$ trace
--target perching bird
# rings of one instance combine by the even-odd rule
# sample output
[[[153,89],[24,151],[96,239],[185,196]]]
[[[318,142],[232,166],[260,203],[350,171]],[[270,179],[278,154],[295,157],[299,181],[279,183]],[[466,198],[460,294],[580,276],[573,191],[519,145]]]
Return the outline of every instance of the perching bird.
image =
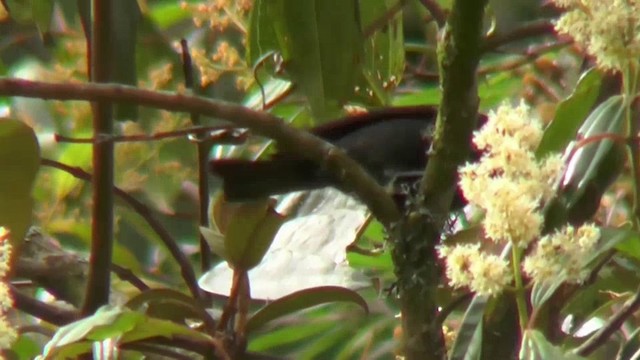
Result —
[[[345,150],[348,155],[358,162],[382,185],[387,185],[394,180],[411,178],[415,181],[426,167],[428,151],[437,113],[435,107],[416,107],[390,108],[352,116],[310,129],[313,134]],[[213,173],[223,178],[225,198],[230,201],[244,201],[301,190],[308,190],[330,186],[340,189],[340,184],[325,170],[317,163],[290,152],[278,152],[269,159],[253,161],[230,159],[212,160],[210,164]]]

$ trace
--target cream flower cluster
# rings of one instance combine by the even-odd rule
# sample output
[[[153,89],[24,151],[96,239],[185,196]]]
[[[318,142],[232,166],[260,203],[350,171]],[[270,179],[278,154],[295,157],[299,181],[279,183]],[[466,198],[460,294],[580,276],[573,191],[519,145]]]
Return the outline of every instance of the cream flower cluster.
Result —
[[[473,291],[479,294],[492,295],[500,293],[512,280],[512,275],[509,269],[509,263],[497,256],[480,252],[480,244],[467,244],[455,246],[443,246],[439,248],[439,256],[446,259],[446,275],[449,280],[449,284],[454,287],[463,287],[467,286]]]
[[[460,169],[460,187],[467,201],[485,210],[484,229],[487,237],[496,242],[510,242],[517,246],[525,247],[540,234],[543,218],[540,212],[541,204],[551,198],[557,181],[562,172],[563,162],[559,155],[550,156],[542,160],[536,159],[534,152],[542,137],[543,132],[541,123],[532,119],[527,106],[523,103],[516,107],[502,106],[496,111],[490,114],[487,124],[474,135],[474,143],[478,149],[484,151],[484,156],[479,162],[467,164]]]
[[[567,9],[566,13],[560,18],[556,25],[556,30],[560,33],[569,35],[590,54],[595,57],[598,66],[606,70],[625,70],[630,60],[637,62],[640,57],[640,0],[553,0],[558,6]]]
[[[541,238],[532,254],[526,257],[523,264],[523,269],[527,275],[537,282],[545,283],[562,279],[568,282],[582,283],[590,272],[585,267],[590,259],[600,234],[599,229],[591,224],[576,228],[568,226],[552,234]]]
[[[579,228],[567,227],[555,233],[541,238],[541,232],[544,220],[542,210],[545,203],[551,199],[563,170],[563,162],[560,154],[550,155],[543,159],[536,159],[535,152],[543,136],[542,124],[532,117],[527,106],[523,103],[515,107],[504,105],[489,115],[489,119],[483,128],[474,134],[474,145],[485,153],[479,162],[466,164],[459,169],[461,189],[468,202],[484,210],[483,226],[486,237],[499,244],[507,244],[524,249],[537,240],[533,252],[525,259],[523,269],[533,281],[546,282],[560,275],[567,281],[579,282],[584,280],[586,273],[584,269],[590,253],[599,237],[598,229],[590,224]],[[479,244],[440,246],[438,255],[446,260],[446,274],[452,287],[467,287],[478,294],[493,295],[500,293],[512,281],[513,275],[509,260],[482,251]]]

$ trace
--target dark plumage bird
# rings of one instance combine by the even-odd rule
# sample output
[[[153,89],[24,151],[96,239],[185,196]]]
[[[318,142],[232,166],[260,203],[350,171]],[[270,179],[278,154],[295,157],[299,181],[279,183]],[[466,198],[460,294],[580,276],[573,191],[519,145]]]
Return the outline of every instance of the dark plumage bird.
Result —
[[[406,107],[385,109],[348,117],[308,130],[315,135],[341,148],[368,171],[381,185],[387,185],[396,179],[417,179],[427,165],[427,154],[437,113],[435,107]],[[210,163],[212,172],[223,178],[225,195],[228,201],[243,201],[301,190],[307,190],[330,186],[340,188],[340,184],[326,171],[314,162],[289,152],[280,152],[268,159],[255,161],[227,159],[214,160]]]

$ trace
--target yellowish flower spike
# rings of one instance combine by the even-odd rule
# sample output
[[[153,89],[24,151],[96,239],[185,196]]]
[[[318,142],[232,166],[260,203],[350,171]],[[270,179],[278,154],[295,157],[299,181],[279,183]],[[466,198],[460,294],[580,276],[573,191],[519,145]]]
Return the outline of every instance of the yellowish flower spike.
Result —
[[[544,202],[551,198],[554,192],[555,185],[562,171],[563,164],[559,154],[540,160],[536,159],[534,152],[542,138],[543,132],[541,123],[532,117],[527,106],[522,103],[516,107],[503,105],[494,112],[490,113],[487,124],[474,135],[474,143],[480,150],[485,150],[485,154],[478,163],[466,165],[460,168],[460,187],[467,200],[485,211],[485,219],[483,223],[486,235],[496,242],[509,242],[524,248],[534,239],[539,236],[543,220],[540,210]]]
[[[640,0],[553,0],[557,5],[568,10],[558,21],[555,27],[559,33],[569,35],[590,54],[594,56],[599,67],[605,70],[625,70],[631,62],[637,62],[640,57]]]
[[[465,245],[447,246],[443,246],[438,249],[440,257],[446,259],[446,274],[449,280],[450,285],[457,288],[463,287],[467,287],[472,291],[480,295],[495,295],[501,292],[512,280],[509,263],[497,256],[484,253],[480,251],[479,244],[463,244]]]
[[[545,236],[537,243],[533,253],[526,257],[523,264],[523,270],[534,282],[543,283],[559,280],[559,278],[571,283],[582,283],[589,274],[586,266],[600,236],[599,228],[592,224],[587,224],[577,228],[568,226],[552,234]]]
[[[12,328],[6,316],[6,312],[12,307],[13,301],[10,295],[6,277],[9,269],[9,262],[11,254],[11,246],[9,240],[9,233],[5,228],[0,226],[0,348],[8,348],[15,340],[17,336],[15,329]]]

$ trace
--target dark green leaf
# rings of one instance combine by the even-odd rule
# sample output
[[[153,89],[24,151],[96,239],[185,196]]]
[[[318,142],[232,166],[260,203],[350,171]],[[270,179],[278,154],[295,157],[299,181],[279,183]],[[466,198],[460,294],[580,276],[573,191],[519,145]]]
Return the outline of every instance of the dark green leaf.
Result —
[[[581,76],[572,94],[558,105],[554,119],[547,128],[536,152],[536,157],[541,158],[550,153],[559,152],[566,148],[570,141],[574,139],[577,131],[587,116],[599,94],[601,80],[602,76],[596,69],[592,69]]]
[[[363,30],[373,29],[372,26],[377,26],[374,31],[364,42],[363,81],[359,82],[357,93],[364,102],[376,105],[388,105],[390,101],[390,95],[402,79],[405,65],[404,36],[402,10],[398,12],[383,23],[379,23],[380,19],[387,19],[391,9],[399,4],[396,0],[369,0],[361,1],[360,12]]]
[[[32,7],[32,13],[33,19],[37,26],[41,34],[49,32],[50,27],[54,8],[54,0],[39,0],[33,2]]]
[[[520,359],[535,360],[546,360],[550,359],[563,360],[578,360],[583,358],[579,356],[570,354],[565,354],[562,349],[550,343],[541,332],[534,330],[527,330],[524,336],[520,353]]]
[[[292,313],[315,306],[332,302],[350,302],[359,305],[364,311],[368,313],[368,307],[365,300],[355,292],[346,288],[331,286],[326,286],[302,290],[286,296],[272,302],[253,315],[248,321],[246,330],[249,333],[259,328],[268,322]]]
[[[630,360],[637,359],[637,355],[640,350],[640,328],[637,328],[627,337],[628,339],[622,346],[618,354],[616,360]]]
[[[275,19],[276,26],[281,24],[276,30],[285,65],[285,69],[291,77],[292,82],[306,95],[315,116],[320,119],[327,119],[340,113],[343,104],[354,96],[354,90],[358,76],[361,72],[363,43],[359,19],[358,0],[311,0],[307,1],[291,0],[282,0],[282,19]]]
[[[488,296],[475,296],[469,305],[464,316],[463,322],[460,328],[449,357],[450,360],[480,359],[482,351],[482,336],[483,318],[488,299]]]
[[[144,311],[148,316],[159,319],[170,320],[177,323],[185,324],[187,320],[196,320],[213,322],[213,320],[203,305],[191,297],[178,291],[170,289],[150,289],[130,299],[126,304],[127,307],[137,311]]]

